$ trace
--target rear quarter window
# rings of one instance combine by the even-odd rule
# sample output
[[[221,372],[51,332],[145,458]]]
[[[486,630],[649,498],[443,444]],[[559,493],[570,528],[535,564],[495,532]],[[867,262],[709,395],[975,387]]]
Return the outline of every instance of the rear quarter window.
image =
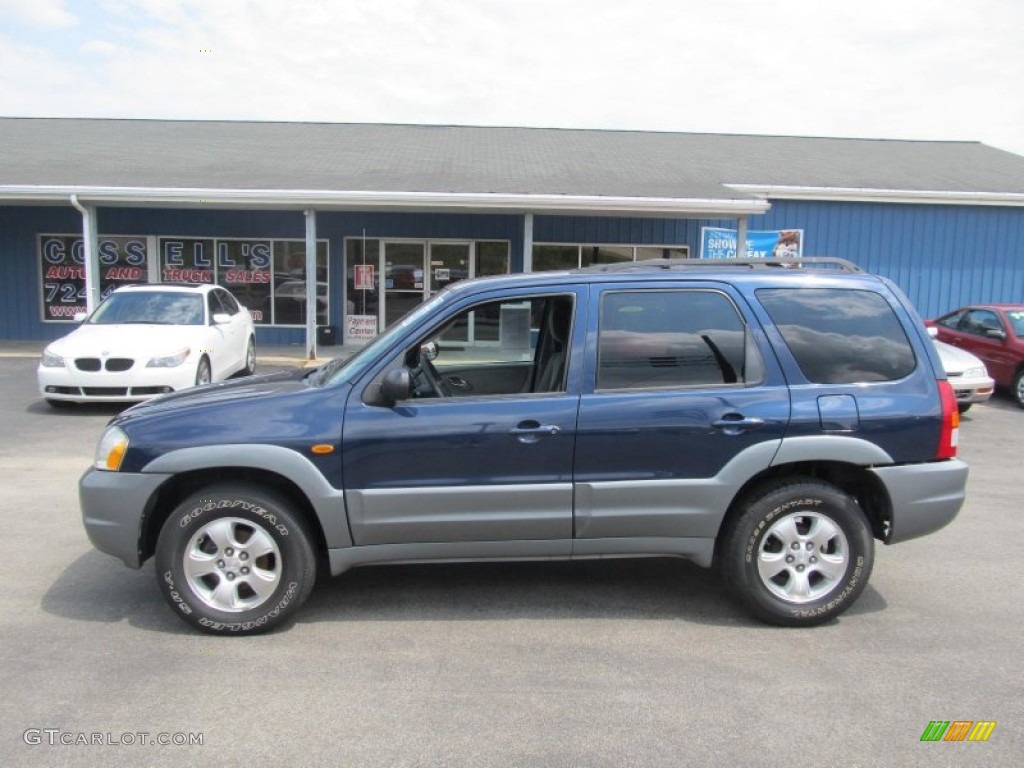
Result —
[[[878,293],[864,290],[799,288],[759,289],[755,294],[780,332],[805,377],[813,383],[836,384],[888,381],[904,378],[914,370],[916,361],[913,350],[900,322],[887,300]]]

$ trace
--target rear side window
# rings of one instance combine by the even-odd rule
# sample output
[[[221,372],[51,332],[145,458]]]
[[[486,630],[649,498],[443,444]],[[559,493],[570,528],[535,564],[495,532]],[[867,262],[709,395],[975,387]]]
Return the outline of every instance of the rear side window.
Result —
[[[602,297],[600,318],[597,390],[675,387],[700,387],[745,384],[760,381],[762,368],[756,348],[743,320],[732,301],[720,292],[707,290],[686,289],[680,290],[608,291]]]
[[[780,288],[757,290],[757,297],[778,328],[805,377],[813,383],[840,384],[898,380],[912,372],[916,363],[914,353],[900,322],[885,298],[877,293],[861,290]]]

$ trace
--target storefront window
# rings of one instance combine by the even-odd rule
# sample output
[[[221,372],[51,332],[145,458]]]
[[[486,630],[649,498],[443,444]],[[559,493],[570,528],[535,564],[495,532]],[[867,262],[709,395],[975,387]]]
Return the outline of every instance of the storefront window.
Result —
[[[306,246],[304,241],[274,241],[273,248],[274,286],[273,291],[273,323],[305,325],[306,321]],[[328,249],[326,242],[318,242],[316,259],[317,285],[317,325],[328,325],[328,267],[327,263]]]
[[[42,235],[39,241],[40,253],[43,320],[72,320],[74,315],[87,310],[84,241],[80,236]],[[101,299],[121,285],[148,283],[148,258],[146,237],[102,236],[98,242],[98,255]]]
[[[196,239],[161,237],[159,241],[163,282],[218,284],[225,288],[248,309],[257,324],[305,325],[305,240]],[[318,324],[328,323],[327,241],[317,241]]]
[[[646,246],[591,244],[534,244],[533,249],[533,272],[565,270],[602,264],[609,264],[661,258],[689,258],[689,246]]]
[[[579,266],[579,245],[534,245],[533,250],[533,272],[575,269]]]
[[[500,275],[509,273],[509,242],[477,242],[476,247],[476,265],[475,276],[481,276]]]

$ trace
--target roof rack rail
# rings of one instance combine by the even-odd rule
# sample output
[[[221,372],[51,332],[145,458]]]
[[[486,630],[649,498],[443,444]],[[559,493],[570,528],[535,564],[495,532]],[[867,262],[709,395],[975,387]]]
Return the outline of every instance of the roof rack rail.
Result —
[[[653,259],[640,261],[593,265],[576,270],[580,272],[620,272],[662,270],[669,271],[711,267],[732,267],[750,269],[781,268],[807,268],[827,270],[835,270],[853,273],[863,273],[862,269],[848,260],[837,257],[797,257],[780,259],[766,258],[704,259],[697,258]]]

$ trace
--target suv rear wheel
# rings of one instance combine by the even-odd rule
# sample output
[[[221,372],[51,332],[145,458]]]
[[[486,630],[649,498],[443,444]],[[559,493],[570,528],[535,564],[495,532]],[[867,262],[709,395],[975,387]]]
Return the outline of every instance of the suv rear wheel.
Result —
[[[252,634],[270,629],[284,622],[307,598],[315,581],[316,563],[315,554],[302,521],[285,500],[268,491],[221,485],[198,491],[181,503],[164,523],[156,547],[156,569],[159,586],[167,601],[183,621],[215,634]]]
[[[737,597],[757,618],[781,626],[809,626],[823,623],[841,614],[855,601],[865,587],[873,565],[874,543],[869,524],[856,502],[833,485],[813,480],[797,480],[765,487],[745,502],[741,511],[726,534],[720,554],[723,573]]]

